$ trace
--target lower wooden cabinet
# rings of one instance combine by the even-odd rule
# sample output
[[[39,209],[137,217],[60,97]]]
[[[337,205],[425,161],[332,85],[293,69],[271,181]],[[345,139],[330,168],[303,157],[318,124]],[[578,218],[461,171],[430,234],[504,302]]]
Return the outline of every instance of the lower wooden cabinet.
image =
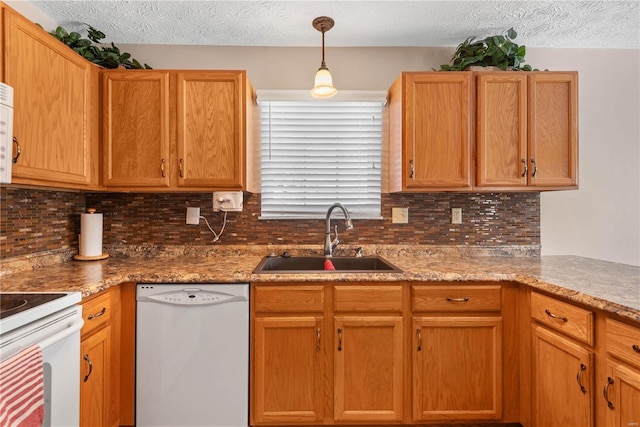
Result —
[[[458,420],[481,419],[501,419],[502,385],[502,321],[500,317],[470,317],[414,317],[413,322],[413,412],[414,421]]]
[[[602,393],[606,403],[606,427],[625,427],[638,425],[640,422],[640,370],[623,363],[607,358],[607,382]]]
[[[484,285],[410,286],[405,283],[326,283],[320,286],[293,283],[284,285],[252,285],[252,333],[250,418],[252,425],[391,425],[439,422],[501,421],[503,417],[503,329],[501,284]],[[509,365],[518,364],[517,357]]]
[[[555,427],[578,426],[586,427],[593,426],[594,370],[594,354],[582,345],[568,339],[539,325],[533,325],[532,366],[532,404],[533,426],[546,427]]]
[[[120,358],[119,354],[120,302],[120,287],[114,287],[90,297],[82,303],[84,324],[81,333],[81,352],[80,403],[80,425],[89,427],[116,427],[120,425],[119,416],[119,398]]]
[[[403,417],[403,320],[401,316],[338,316],[333,320],[336,337],[334,344],[334,419],[340,421],[401,421]]]
[[[254,360],[253,415],[256,423],[286,422],[313,423],[322,421],[324,404],[322,382],[324,378],[324,364],[322,347],[323,321],[321,316],[301,316],[281,317],[272,317],[256,318],[254,324]]]
[[[603,387],[603,402],[598,407],[603,409],[607,427],[624,427],[640,425],[640,328],[610,318],[606,318],[606,325],[606,381]]]
[[[412,286],[411,304],[412,310],[412,347],[413,421],[489,420],[500,420],[502,416],[503,386],[502,290],[499,284],[478,284],[454,285],[430,284]]]
[[[108,418],[109,416],[107,404],[111,387],[109,379],[109,369],[111,361],[111,327],[107,326],[81,341],[81,361],[82,365],[81,376],[81,402],[80,425],[85,426],[109,426]]]

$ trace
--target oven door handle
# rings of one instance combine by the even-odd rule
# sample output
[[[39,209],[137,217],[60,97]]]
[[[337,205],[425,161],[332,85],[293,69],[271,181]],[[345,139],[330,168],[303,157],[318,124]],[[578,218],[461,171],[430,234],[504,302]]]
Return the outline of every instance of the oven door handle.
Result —
[[[81,316],[79,316],[71,322],[68,327],[61,331],[45,339],[38,343],[42,350],[60,341],[76,332],[80,331],[84,323],[84,322]]]

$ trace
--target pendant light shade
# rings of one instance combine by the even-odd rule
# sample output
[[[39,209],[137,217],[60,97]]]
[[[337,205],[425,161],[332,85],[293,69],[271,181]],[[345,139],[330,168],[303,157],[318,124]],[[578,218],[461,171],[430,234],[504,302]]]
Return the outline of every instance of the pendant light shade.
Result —
[[[334,19],[324,16],[314,18],[313,25],[314,28],[322,33],[322,60],[321,65],[316,74],[314,83],[314,87],[311,91],[312,96],[319,98],[328,98],[333,96],[337,93],[337,89],[333,85],[331,73],[326,66],[324,55],[324,34],[334,26]]]

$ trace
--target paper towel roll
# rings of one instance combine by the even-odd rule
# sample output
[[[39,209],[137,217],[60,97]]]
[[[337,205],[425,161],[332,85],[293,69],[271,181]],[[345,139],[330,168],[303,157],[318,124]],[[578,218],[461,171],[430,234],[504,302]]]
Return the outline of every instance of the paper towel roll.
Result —
[[[79,236],[79,254],[86,257],[102,255],[102,241],[103,215],[101,214],[90,212],[92,213],[81,214],[81,233]]]

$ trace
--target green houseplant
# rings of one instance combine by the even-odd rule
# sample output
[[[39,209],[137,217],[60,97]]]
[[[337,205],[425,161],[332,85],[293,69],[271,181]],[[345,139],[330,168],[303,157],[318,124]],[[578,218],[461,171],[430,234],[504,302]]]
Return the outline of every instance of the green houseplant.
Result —
[[[146,64],[142,65],[128,53],[122,52],[113,43],[107,44],[100,43],[106,37],[104,33],[85,23],[88,28],[88,38],[82,38],[78,32],[69,32],[62,27],[58,26],[55,31],[50,32],[54,37],[64,43],[86,59],[94,63],[103,67],[112,69],[121,67],[129,69],[152,69]]]
[[[493,66],[503,70],[511,69],[513,70],[532,71],[532,67],[525,63],[525,59],[526,49],[524,45],[520,46],[513,41],[517,36],[516,31],[512,27],[503,35],[494,35],[478,41],[474,36],[468,38],[457,46],[456,50],[451,60],[451,64],[444,64],[440,66],[442,71],[462,71],[467,69],[472,66],[488,67]]]

